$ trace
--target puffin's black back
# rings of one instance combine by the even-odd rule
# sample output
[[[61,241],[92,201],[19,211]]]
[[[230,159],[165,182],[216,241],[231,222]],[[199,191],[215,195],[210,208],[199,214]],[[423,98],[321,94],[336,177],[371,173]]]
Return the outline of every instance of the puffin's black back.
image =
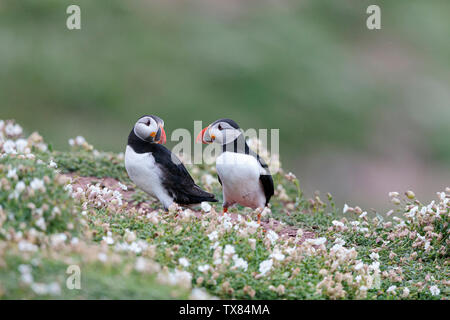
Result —
[[[137,137],[132,129],[128,138],[128,145],[137,153],[151,153],[163,174],[161,183],[176,203],[184,205],[200,203],[204,201],[213,202],[217,202],[214,195],[203,190],[198,186],[196,184],[183,164],[172,152],[162,145],[151,142],[147,142],[142,140]],[[175,163],[172,159],[176,161]]]

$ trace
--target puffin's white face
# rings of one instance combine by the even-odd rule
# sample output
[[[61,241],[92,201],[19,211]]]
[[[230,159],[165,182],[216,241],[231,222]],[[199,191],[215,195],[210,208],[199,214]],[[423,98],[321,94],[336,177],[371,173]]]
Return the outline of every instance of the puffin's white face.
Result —
[[[241,130],[234,127],[225,121],[220,121],[214,123],[202,130],[198,136],[197,139],[198,142],[202,142],[208,144],[214,142],[216,142],[222,145],[229,143],[233,141],[242,133]]]
[[[144,116],[137,121],[134,127],[134,134],[142,140],[150,142],[154,142],[162,144],[166,142],[166,137],[164,129],[163,130],[164,125],[164,121],[158,117],[152,116]]]

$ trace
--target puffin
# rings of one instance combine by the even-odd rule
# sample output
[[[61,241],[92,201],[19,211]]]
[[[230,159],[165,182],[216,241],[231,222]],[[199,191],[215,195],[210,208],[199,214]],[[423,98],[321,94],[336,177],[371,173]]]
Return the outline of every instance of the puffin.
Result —
[[[254,209],[259,208],[263,209],[268,205],[271,198],[274,194],[274,183],[267,165],[259,155],[249,148],[243,133],[237,123],[231,119],[224,118],[217,120],[202,130],[196,138],[196,142],[201,142],[205,144],[209,144],[214,142],[222,145],[222,152],[216,159],[216,168],[219,182],[222,186],[223,190],[223,213],[227,212],[230,206],[237,204]],[[261,224],[261,216],[258,212],[258,223]]]
[[[178,157],[162,145],[166,142],[166,135],[164,129],[164,121],[160,118],[154,115],[144,115],[138,119],[134,126],[129,134],[125,154],[125,167],[129,177],[136,185],[148,194],[158,199],[161,203],[166,211],[172,203],[176,203],[180,205],[189,207],[197,205],[203,202],[218,202],[214,195],[203,190],[196,184],[183,164]]]

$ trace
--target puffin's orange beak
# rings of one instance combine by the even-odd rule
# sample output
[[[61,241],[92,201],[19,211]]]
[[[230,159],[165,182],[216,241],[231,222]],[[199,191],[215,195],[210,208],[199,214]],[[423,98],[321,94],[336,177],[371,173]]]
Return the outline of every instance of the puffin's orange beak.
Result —
[[[161,144],[165,144],[166,142],[166,134],[163,127],[161,125],[159,126],[161,130],[161,136],[158,142],[156,143]]]
[[[210,126],[208,126],[204,128],[198,135],[196,139],[196,143],[200,143],[200,142],[204,144],[208,144],[209,143],[204,140],[204,135],[207,129],[208,131],[209,127]]]

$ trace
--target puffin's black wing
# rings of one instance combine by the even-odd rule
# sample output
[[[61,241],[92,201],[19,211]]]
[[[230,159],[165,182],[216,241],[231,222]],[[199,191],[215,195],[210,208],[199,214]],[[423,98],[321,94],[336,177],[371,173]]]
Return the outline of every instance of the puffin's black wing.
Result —
[[[264,192],[266,199],[266,201],[265,205],[267,206],[268,202],[269,204],[270,199],[274,194],[274,184],[272,176],[270,175],[268,166],[261,157],[260,158],[258,154],[257,159],[260,164],[265,170],[267,174],[261,174],[260,176],[260,180],[262,184]]]
[[[152,154],[163,173],[162,183],[175,202],[182,205],[195,204],[205,201],[213,202],[217,202],[214,195],[203,190],[198,186],[197,186],[182,162],[169,150],[163,146],[155,144],[154,147],[157,148]]]

